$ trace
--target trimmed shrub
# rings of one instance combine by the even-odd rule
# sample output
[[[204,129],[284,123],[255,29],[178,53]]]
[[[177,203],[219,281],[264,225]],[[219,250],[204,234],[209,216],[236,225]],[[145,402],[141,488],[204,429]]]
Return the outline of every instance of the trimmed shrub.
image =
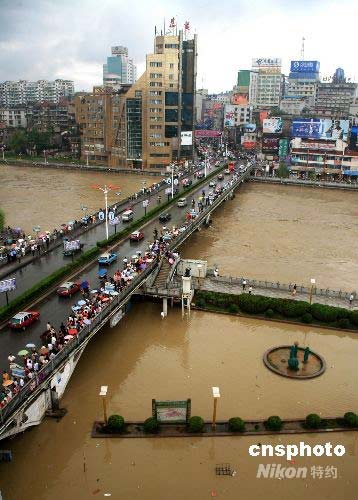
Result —
[[[243,294],[239,295],[238,299],[239,307],[245,312],[252,314],[264,313],[268,309],[270,305],[270,298],[264,297],[259,295],[255,295],[243,293]]]
[[[274,431],[278,431],[281,430],[283,424],[281,418],[278,416],[270,416],[265,423],[267,428],[270,430]]]
[[[202,432],[205,423],[201,416],[193,416],[189,419],[188,428],[189,426],[189,431],[194,433],[198,433]]]
[[[205,298],[199,297],[195,300],[195,304],[197,307],[204,308],[206,304],[206,303],[204,299]]]
[[[111,415],[108,419],[107,428],[113,432],[120,432],[124,429],[125,423],[124,419],[122,416],[118,415]]]
[[[353,325],[358,326],[358,310],[354,310],[356,311],[351,312],[350,316],[350,320]]]
[[[350,323],[348,318],[342,318],[338,320],[338,324],[339,328],[346,329],[350,327]]]
[[[358,427],[358,415],[353,412],[348,412],[344,414],[344,423],[349,427]]]
[[[269,318],[272,318],[274,315],[274,311],[270,308],[265,312],[265,316]]]
[[[237,417],[234,417],[229,419],[228,424],[229,430],[232,432],[243,432],[245,429],[245,423],[241,418]]]
[[[237,305],[232,303],[230,304],[229,304],[228,308],[228,312],[233,313],[234,313],[234,314],[239,312],[239,309]]]
[[[307,427],[308,428],[312,429],[316,429],[320,427],[322,422],[321,417],[317,414],[316,414],[313,413],[306,416],[305,423]]]
[[[302,319],[301,317],[302,322],[307,323],[307,324],[312,323],[313,319],[313,317],[311,313],[307,312],[308,313],[303,314]]]
[[[337,308],[325,305],[319,304],[316,303],[311,306],[311,312],[314,318],[320,321],[328,323],[332,323],[336,321],[337,321],[340,308]]]
[[[301,316],[306,313],[310,312],[311,307],[308,302],[291,300],[292,299],[276,299],[274,303],[272,304],[274,309],[278,313],[285,317],[292,318]]]
[[[159,423],[157,419],[153,417],[150,417],[146,419],[143,425],[144,432],[147,433],[156,433],[159,429]]]

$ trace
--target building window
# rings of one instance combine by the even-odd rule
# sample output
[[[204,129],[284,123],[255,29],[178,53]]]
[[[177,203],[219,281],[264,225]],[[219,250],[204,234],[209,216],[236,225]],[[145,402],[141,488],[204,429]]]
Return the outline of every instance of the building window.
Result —
[[[150,73],[150,77],[151,79],[162,78],[162,74],[160,73]]]
[[[162,125],[150,125],[150,129],[153,129],[151,130],[155,129],[157,130],[162,129]]]
[[[149,104],[153,104],[160,105],[162,104],[162,100],[160,99],[150,99],[149,102]]]
[[[148,93],[152,96],[160,96],[162,95],[162,91],[151,91]]]
[[[152,113],[160,113],[162,111],[161,108],[151,108],[148,110]]]
[[[150,85],[152,87],[162,87],[162,82],[150,82],[149,86]]]
[[[178,106],[178,92],[166,92],[165,95],[165,105],[168,106]]]
[[[178,110],[176,109],[166,109],[165,112],[165,121],[168,122],[178,122]]]
[[[153,157],[169,157],[169,154],[167,153],[151,153],[150,156]]]
[[[135,93],[135,97],[137,98],[141,98],[142,96],[142,91],[140,90],[136,90]]]
[[[174,74],[169,74],[169,80],[174,80]]]
[[[177,44],[165,44],[165,48],[168,49],[178,49],[179,47],[179,45]]]
[[[168,87],[173,88],[174,86],[174,84],[172,83],[168,85],[170,86]]]
[[[150,116],[150,121],[157,121],[155,122],[159,121],[161,121],[164,119],[160,116]]]
[[[174,64],[172,63],[170,63],[169,66],[170,69],[173,69],[174,68]]]
[[[157,62],[151,61],[150,63],[150,67],[162,67],[162,62]]]
[[[162,137],[161,133],[151,133],[150,136],[150,138],[155,139],[160,139]]]
[[[168,142],[150,142],[150,146],[153,147],[167,147],[171,144]]]

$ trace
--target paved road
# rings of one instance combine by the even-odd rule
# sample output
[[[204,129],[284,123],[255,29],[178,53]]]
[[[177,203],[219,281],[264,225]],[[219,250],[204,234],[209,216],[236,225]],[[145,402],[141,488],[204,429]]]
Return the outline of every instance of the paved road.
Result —
[[[31,261],[26,266],[16,270],[7,276],[10,277],[15,277],[17,286],[16,290],[9,292],[9,299],[10,301],[27,290],[39,281],[67,263],[71,262],[71,257],[64,257],[62,245],[55,248],[51,251],[40,258]],[[90,227],[88,231],[81,235],[80,239],[84,246],[84,251],[88,250],[96,245],[97,241],[105,239],[106,235],[105,230],[105,224],[99,224]],[[159,192],[157,191],[146,197],[149,201],[148,211],[158,206],[157,199]],[[134,209],[135,214],[134,221],[144,216],[145,212],[141,202],[138,202]],[[5,294],[0,294],[0,307],[7,304]],[[161,198],[161,204],[164,204],[168,199],[163,190],[160,192]],[[126,223],[121,222],[117,227],[117,232],[126,227]],[[115,230],[114,226],[109,226],[109,235],[113,234]],[[179,183],[180,192],[185,193],[183,186]],[[129,203],[120,210],[120,214],[128,207]],[[183,176],[180,180],[187,177],[193,179],[193,174],[187,176]],[[134,201],[130,204],[134,205]]]
[[[7,368],[7,356],[11,353],[15,354],[27,344],[31,342],[39,346],[40,340],[39,335],[44,332],[48,320],[57,330],[62,320],[66,319],[71,311],[70,307],[80,299],[79,293],[70,299],[59,298],[56,294],[52,294],[40,307],[37,307],[41,314],[40,320],[24,331],[12,331],[7,328],[0,331],[0,365]],[[140,243],[131,243],[128,238],[116,246],[116,252],[120,254],[117,263],[113,263],[109,268],[109,274],[112,276],[116,269],[123,269],[122,259],[126,256],[128,259],[138,250],[145,251],[149,241],[153,241],[153,232],[154,228],[160,229],[162,225],[158,219],[159,215],[148,223],[143,230],[145,237]],[[81,281],[85,279],[89,280],[91,288],[96,288],[99,283],[97,275],[98,269],[98,265],[94,264],[87,273],[81,273],[75,278]],[[169,225],[179,225],[185,220],[186,208],[179,208],[175,205],[166,210],[173,215]],[[207,192],[209,191],[209,181],[187,196],[189,204],[192,199],[198,199],[203,189]],[[225,176],[223,183],[227,182],[232,176]],[[93,240],[99,239],[98,237]]]

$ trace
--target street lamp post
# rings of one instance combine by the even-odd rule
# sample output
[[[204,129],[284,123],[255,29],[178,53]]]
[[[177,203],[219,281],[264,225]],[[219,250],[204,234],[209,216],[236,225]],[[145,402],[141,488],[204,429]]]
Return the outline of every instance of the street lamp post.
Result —
[[[205,151],[205,155],[204,168],[204,173],[206,179],[207,176],[207,151]]]
[[[111,190],[116,189],[118,189],[118,187],[111,185],[106,185],[103,187],[96,185],[97,186],[93,186],[93,188],[101,190],[104,194],[105,198],[105,216],[106,236],[107,241],[109,237],[108,224],[108,194]]]
[[[106,401],[106,397],[108,390],[108,386],[101,386],[100,392],[99,395],[102,399],[103,407],[103,416],[105,425],[107,425],[107,414]]]
[[[317,281],[313,278],[311,278],[310,282],[311,280],[310,296],[310,305],[312,302],[313,288],[316,282]]]
[[[86,165],[88,168],[89,164],[89,152],[87,151],[85,152],[86,158]]]
[[[203,264],[199,264],[197,265],[198,273],[198,279],[199,289],[201,286],[201,271],[203,266],[201,265]]]
[[[45,149],[43,152],[44,153],[45,165],[47,164],[47,160],[46,151]]]
[[[214,401],[213,410],[212,428],[215,432],[216,428],[216,419],[217,405],[217,401],[220,397],[220,391],[219,387],[212,387],[212,392]]]
[[[1,148],[2,152],[2,160],[5,160],[5,152],[4,154],[5,148],[3,147]]]

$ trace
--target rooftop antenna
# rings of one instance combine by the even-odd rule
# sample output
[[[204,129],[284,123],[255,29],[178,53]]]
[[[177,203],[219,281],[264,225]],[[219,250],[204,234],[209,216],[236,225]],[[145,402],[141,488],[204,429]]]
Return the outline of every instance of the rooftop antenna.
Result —
[[[304,60],[305,44],[305,39],[306,38],[302,37],[301,55],[301,59]]]

